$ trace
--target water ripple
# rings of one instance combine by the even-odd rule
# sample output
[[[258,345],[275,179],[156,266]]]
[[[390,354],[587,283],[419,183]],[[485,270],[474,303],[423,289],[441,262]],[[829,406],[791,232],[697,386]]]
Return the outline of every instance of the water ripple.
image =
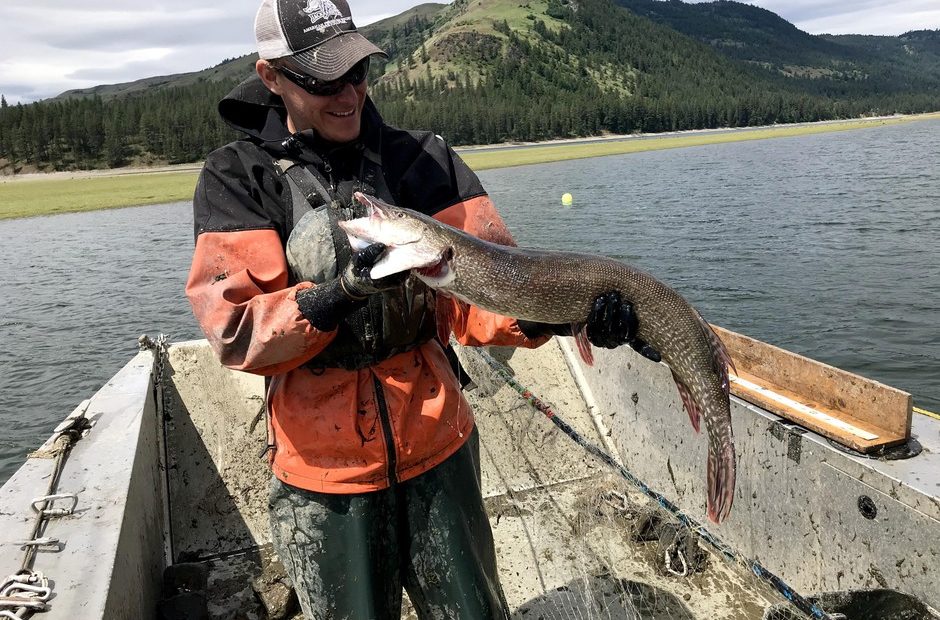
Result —
[[[913,392],[917,405],[940,411],[940,265],[935,250],[940,233],[940,172],[935,165],[940,122],[921,122],[864,130],[626,155],[483,172],[481,178],[522,246],[602,253],[628,261],[678,288],[714,323]],[[0,481],[5,480],[71,409],[90,395],[135,354],[138,335],[166,333],[176,340],[200,337],[183,292],[193,245],[190,205],[177,204],[0,222],[0,277],[7,301],[0,323],[0,457]],[[575,195],[574,207],[561,207],[559,197],[566,191]]]
[[[0,222],[0,232],[6,241],[0,247],[0,277],[7,301],[0,327],[0,416],[5,428],[0,446],[0,482],[6,479],[21,462],[25,454],[39,446],[63,417],[98,388],[135,354],[138,335],[168,333],[182,340],[199,335],[182,291],[192,251],[191,206],[185,202],[176,204]]]
[[[940,237],[940,172],[935,165],[940,122],[928,121],[867,130],[644,153],[485,172],[480,175],[521,245],[595,251],[624,259],[660,277],[689,297],[711,321],[913,392],[917,405],[940,411],[940,266],[935,249]],[[560,207],[559,196],[570,191],[576,200],[573,208]]]

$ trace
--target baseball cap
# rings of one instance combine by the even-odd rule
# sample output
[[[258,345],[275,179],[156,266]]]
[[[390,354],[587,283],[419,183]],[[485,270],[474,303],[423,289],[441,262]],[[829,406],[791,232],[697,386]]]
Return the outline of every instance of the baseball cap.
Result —
[[[287,56],[303,70],[319,80],[330,81],[339,78],[363,58],[373,54],[387,55],[358,32],[353,22],[350,9],[346,0],[263,0],[255,18],[255,35],[260,58],[268,60]]]

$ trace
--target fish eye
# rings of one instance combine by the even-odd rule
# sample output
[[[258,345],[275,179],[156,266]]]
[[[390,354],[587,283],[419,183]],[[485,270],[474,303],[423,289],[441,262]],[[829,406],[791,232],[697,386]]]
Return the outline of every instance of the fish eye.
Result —
[[[405,217],[405,214],[402,212],[398,212],[397,214],[396,212],[396,218],[397,216],[400,220],[401,219]]]

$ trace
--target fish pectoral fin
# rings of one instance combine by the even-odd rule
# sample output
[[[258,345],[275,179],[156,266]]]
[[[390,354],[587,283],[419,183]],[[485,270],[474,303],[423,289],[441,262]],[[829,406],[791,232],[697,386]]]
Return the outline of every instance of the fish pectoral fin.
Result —
[[[681,381],[677,375],[673,372],[673,378],[676,385],[684,407],[688,414],[692,425],[696,433],[700,433],[700,428],[701,412],[697,404],[693,398],[687,386]]]
[[[587,336],[587,324],[571,323],[571,332],[574,336],[578,349],[580,355],[584,362],[589,366],[593,366],[594,361],[591,344]]]
[[[435,313],[437,335],[442,345],[446,348],[449,344],[450,334],[454,332],[462,335],[466,330],[466,323],[469,310],[469,305],[462,301],[438,292],[436,296]]]
[[[455,318],[454,311],[453,300],[446,296],[438,294],[436,297],[435,310],[435,315],[437,336],[441,344],[446,348],[449,344],[449,340]]]

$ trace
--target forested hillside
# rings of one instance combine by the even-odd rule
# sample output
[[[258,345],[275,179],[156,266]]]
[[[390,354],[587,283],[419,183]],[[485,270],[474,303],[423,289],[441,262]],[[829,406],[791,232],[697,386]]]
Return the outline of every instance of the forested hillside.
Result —
[[[826,94],[845,92],[858,96],[931,92],[935,95],[940,87],[940,31],[913,31],[898,37],[842,35],[809,35],[768,10],[729,0],[691,4],[674,1],[646,0],[615,0],[617,4],[706,44],[723,55],[793,79],[795,85],[808,91]]]
[[[231,82],[203,82],[187,87],[173,87],[108,101],[99,97],[52,100],[24,106],[9,106],[0,110],[0,158],[17,163],[58,170],[115,167],[130,163],[149,164],[192,162],[204,157],[209,146],[226,143],[234,135],[215,117],[214,104],[231,88]]]
[[[735,2],[723,1],[691,5],[676,1],[615,0],[458,0],[449,5],[427,4],[362,29],[366,35],[390,53],[389,63],[373,65],[372,94],[389,122],[400,126],[432,129],[456,145],[594,135],[605,132],[628,133],[809,121],[879,114],[940,110],[940,35],[929,30],[897,37],[817,37],[802,32],[772,13]],[[0,169],[13,170],[90,168],[194,161],[235,136],[216,116],[217,100],[253,70],[253,54],[199,72],[71,92],[38,104],[9,106],[0,100]]]

